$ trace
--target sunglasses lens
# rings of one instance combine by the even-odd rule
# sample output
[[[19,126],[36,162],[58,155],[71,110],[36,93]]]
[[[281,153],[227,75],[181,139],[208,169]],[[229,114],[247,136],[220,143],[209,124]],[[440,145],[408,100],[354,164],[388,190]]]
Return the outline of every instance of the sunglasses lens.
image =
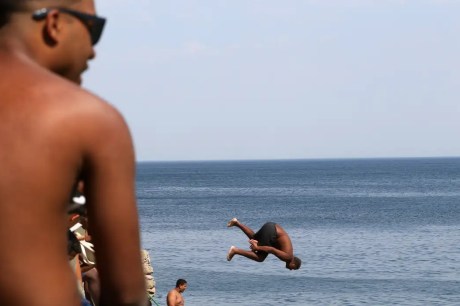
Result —
[[[91,37],[91,41],[94,46],[99,40],[101,36],[105,23],[105,18],[99,17],[94,15],[90,15],[85,13],[80,12],[67,9],[64,11],[72,15],[77,18],[86,25]]]
[[[100,39],[101,36],[104,28],[105,20],[103,19],[99,19],[93,21],[90,27],[91,38],[92,42],[93,45],[97,44]]]

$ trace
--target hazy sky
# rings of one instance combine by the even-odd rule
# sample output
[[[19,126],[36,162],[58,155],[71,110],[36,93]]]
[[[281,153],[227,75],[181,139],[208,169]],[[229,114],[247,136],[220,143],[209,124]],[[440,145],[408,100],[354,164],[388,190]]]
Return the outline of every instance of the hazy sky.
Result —
[[[138,160],[197,160],[375,157],[460,156],[460,1],[435,0],[212,0],[96,0],[99,14],[108,18],[107,26],[96,51],[98,55],[84,76],[84,86],[114,104],[126,118],[133,136]]]

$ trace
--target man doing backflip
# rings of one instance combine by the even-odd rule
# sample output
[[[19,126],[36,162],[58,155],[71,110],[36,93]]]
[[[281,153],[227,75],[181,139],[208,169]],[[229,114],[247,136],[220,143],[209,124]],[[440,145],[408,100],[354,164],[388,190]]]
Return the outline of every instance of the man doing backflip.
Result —
[[[247,236],[251,240],[249,240],[251,251],[240,249],[234,246],[231,246],[227,255],[227,260],[230,262],[235,254],[243,256],[258,262],[263,262],[270,253],[274,255],[286,263],[286,268],[290,270],[296,270],[300,268],[301,264],[301,260],[293,255],[293,248],[291,240],[286,231],[278,224],[271,222],[265,223],[256,233],[247,226],[240,222],[237,218],[232,218],[226,226],[231,227],[235,226],[241,229]]]

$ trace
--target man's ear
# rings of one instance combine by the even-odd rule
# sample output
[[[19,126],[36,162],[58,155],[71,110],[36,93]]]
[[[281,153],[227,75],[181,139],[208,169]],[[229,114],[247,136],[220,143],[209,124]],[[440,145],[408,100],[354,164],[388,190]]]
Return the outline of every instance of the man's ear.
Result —
[[[46,43],[51,46],[55,46],[59,41],[62,33],[62,21],[63,23],[62,17],[60,13],[57,9],[53,9],[46,15],[45,24],[45,25],[43,29],[43,35]]]

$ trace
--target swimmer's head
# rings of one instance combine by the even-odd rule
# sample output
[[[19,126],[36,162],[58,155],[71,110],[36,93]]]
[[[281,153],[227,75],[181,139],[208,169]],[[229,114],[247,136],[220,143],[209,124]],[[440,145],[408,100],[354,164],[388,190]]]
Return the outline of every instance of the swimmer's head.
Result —
[[[187,288],[187,281],[184,279],[178,279],[176,283],[176,287],[179,292],[179,293],[183,293]]]
[[[289,262],[286,263],[286,268],[290,270],[298,270],[300,268],[301,264],[301,260],[297,257],[293,257],[293,259]]]

